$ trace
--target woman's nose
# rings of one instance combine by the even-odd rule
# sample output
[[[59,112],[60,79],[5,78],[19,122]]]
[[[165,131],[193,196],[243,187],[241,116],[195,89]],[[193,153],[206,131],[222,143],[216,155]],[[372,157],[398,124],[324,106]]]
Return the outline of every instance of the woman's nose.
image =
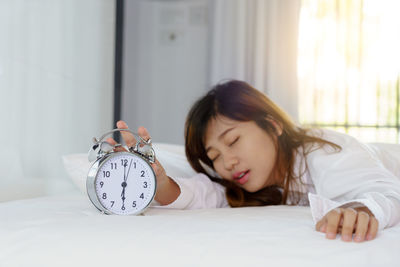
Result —
[[[223,160],[224,158],[224,165],[225,169],[230,170],[239,162],[238,158],[234,155],[230,153],[225,155],[224,154]]]

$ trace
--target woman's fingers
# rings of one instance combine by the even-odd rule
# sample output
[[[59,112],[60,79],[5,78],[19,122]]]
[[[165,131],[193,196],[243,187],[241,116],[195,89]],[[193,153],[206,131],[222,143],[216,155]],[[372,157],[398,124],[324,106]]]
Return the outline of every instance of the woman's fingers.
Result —
[[[344,241],[348,241],[346,242],[352,241],[352,238],[355,225],[357,218],[357,211],[351,208],[346,208],[343,213],[343,223],[341,233],[343,242]]]
[[[327,219],[326,234],[326,238],[331,239],[335,239],[338,231],[339,225],[343,211],[342,213],[342,209],[338,208],[333,210],[326,215]]]
[[[114,139],[110,137],[111,138],[107,138],[106,140],[109,144],[113,145],[113,146],[117,144],[117,143]],[[120,152],[125,151],[127,150],[122,147],[117,147],[115,148],[114,149],[115,152]]]
[[[366,236],[366,240],[371,240],[375,238],[377,234],[379,226],[379,222],[378,221],[375,217],[371,217],[370,220],[369,224],[369,228]]]
[[[149,134],[149,133],[146,128],[141,126],[141,127],[138,128],[138,132],[139,136],[145,140],[146,141],[147,141],[151,138]]]
[[[370,218],[369,214],[363,211],[359,211],[361,212],[358,212],[357,221],[357,225],[354,240],[356,242],[361,242],[365,240],[365,237],[368,230]]]
[[[122,138],[124,139],[125,143],[128,147],[131,147],[135,145],[136,144],[136,140],[134,136],[134,135],[127,131],[121,131]],[[116,123],[118,129],[128,129],[128,125],[123,121],[121,120]]]
[[[129,132],[125,131],[121,131],[121,134],[125,142],[128,147],[132,147],[136,144],[136,140],[134,136],[134,135]],[[138,129],[138,133],[140,137],[147,141],[151,138],[150,137],[149,133],[145,127],[139,127]],[[118,121],[117,124],[118,129],[128,129],[128,126],[124,121],[120,120],[122,121]]]
[[[325,217],[318,222],[317,222],[316,226],[316,230],[320,232],[325,232],[326,230],[326,215]]]
[[[118,144],[117,143],[114,139],[110,137],[111,138],[107,138],[106,141],[112,145]]]
[[[326,233],[326,238],[331,239],[335,239],[337,233],[341,233],[343,241],[351,241],[354,233],[355,233],[354,240],[356,242],[362,242],[366,240],[371,240],[375,238],[377,234],[378,230],[379,223],[373,215],[368,209],[359,209],[347,208],[345,209],[339,208],[332,210],[325,215],[324,218],[319,221],[316,226],[317,231],[324,232]]]

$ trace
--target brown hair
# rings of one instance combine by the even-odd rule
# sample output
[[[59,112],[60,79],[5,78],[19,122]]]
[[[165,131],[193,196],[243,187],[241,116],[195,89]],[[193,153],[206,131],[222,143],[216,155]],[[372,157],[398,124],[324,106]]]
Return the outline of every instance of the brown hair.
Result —
[[[295,175],[294,170],[295,151],[302,146],[304,157],[313,150],[305,148],[305,144],[310,143],[318,145],[310,147],[314,149],[329,145],[340,151],[340,146],[315,136],[307,135],[307,130],[295,125],[285,113],[265,95],[243,81],[231,80],[215,86],[204,96],[193,105],[187,116],[185,126],[185,151],[188,160],[194,170],[206,174],[212,180],[225,186],[228,203],[233,207],[248,206],[277,205],[286,203],[288,198],[290,184],[305,173]],[[211,176],[205,169],[203,164],[213,169],[212,161],[207,156],[204,145],[205,133],[209,122],[220,115],[238,121],[253,121],[270,136],[276,134],[276,129],[271,119],[279,124],[282,128],[282,134],[277,137],[277,160],[274,169],[280,177],[286,178],[282,189],[277,185],[267,187],[252,193],[247,191],[227,180]]]

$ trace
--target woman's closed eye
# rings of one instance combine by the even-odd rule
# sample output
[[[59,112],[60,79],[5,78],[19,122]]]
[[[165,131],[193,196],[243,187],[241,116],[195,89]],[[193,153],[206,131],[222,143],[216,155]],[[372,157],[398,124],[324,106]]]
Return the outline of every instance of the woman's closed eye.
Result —
[[[239,137],[237,137],[234,141],[229,144],[229,148],[230,147],[236,143],[239,139]]]
[[[219,154],[209,159],[212,161],[213,163],[217,158],[218,160],[219,155]]]
[[[209,156],[209,159],[213,162],[215,161],[219,158],[220,154],[215,155]],[[228,143],[229,148],[230,147],[234,145],[239,139],[241,137],[236,137],[238,138],[235,138],[232,142]]]

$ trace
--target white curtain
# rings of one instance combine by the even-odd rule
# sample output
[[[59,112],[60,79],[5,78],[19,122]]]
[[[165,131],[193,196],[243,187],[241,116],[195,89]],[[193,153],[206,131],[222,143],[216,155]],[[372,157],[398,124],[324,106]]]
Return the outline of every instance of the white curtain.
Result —
[[[88,151],[92,137],[110,129],[112,122],[115,6],[114,1],[85,1],[75,0],[71,1],[57,0],[50,1],[40,0],[35,1],[3,0],[0,4],[0,97],[1,145],[0,164],[1,176],[0,185],[4,191],[5,184],[14,184],[18,181],[23,181],[23,186],[36,186],[37,193],[44,194],[63,191],[69,184],[63,169],[61,156],[67,154]],[[23,187],[11,189],[10,194],[18,195]]]
[[[290,115],[296,122],[298,118],[297,103],[297,46],[298,24],[300,5],[300,0],[216,0],[210,2],[212,12],[211,16],[212,24],[210,60],[211,66],[209,76],[210,83],[214,84],[224,79],[240,79],[248,82],[258,89],[264,92]]]

